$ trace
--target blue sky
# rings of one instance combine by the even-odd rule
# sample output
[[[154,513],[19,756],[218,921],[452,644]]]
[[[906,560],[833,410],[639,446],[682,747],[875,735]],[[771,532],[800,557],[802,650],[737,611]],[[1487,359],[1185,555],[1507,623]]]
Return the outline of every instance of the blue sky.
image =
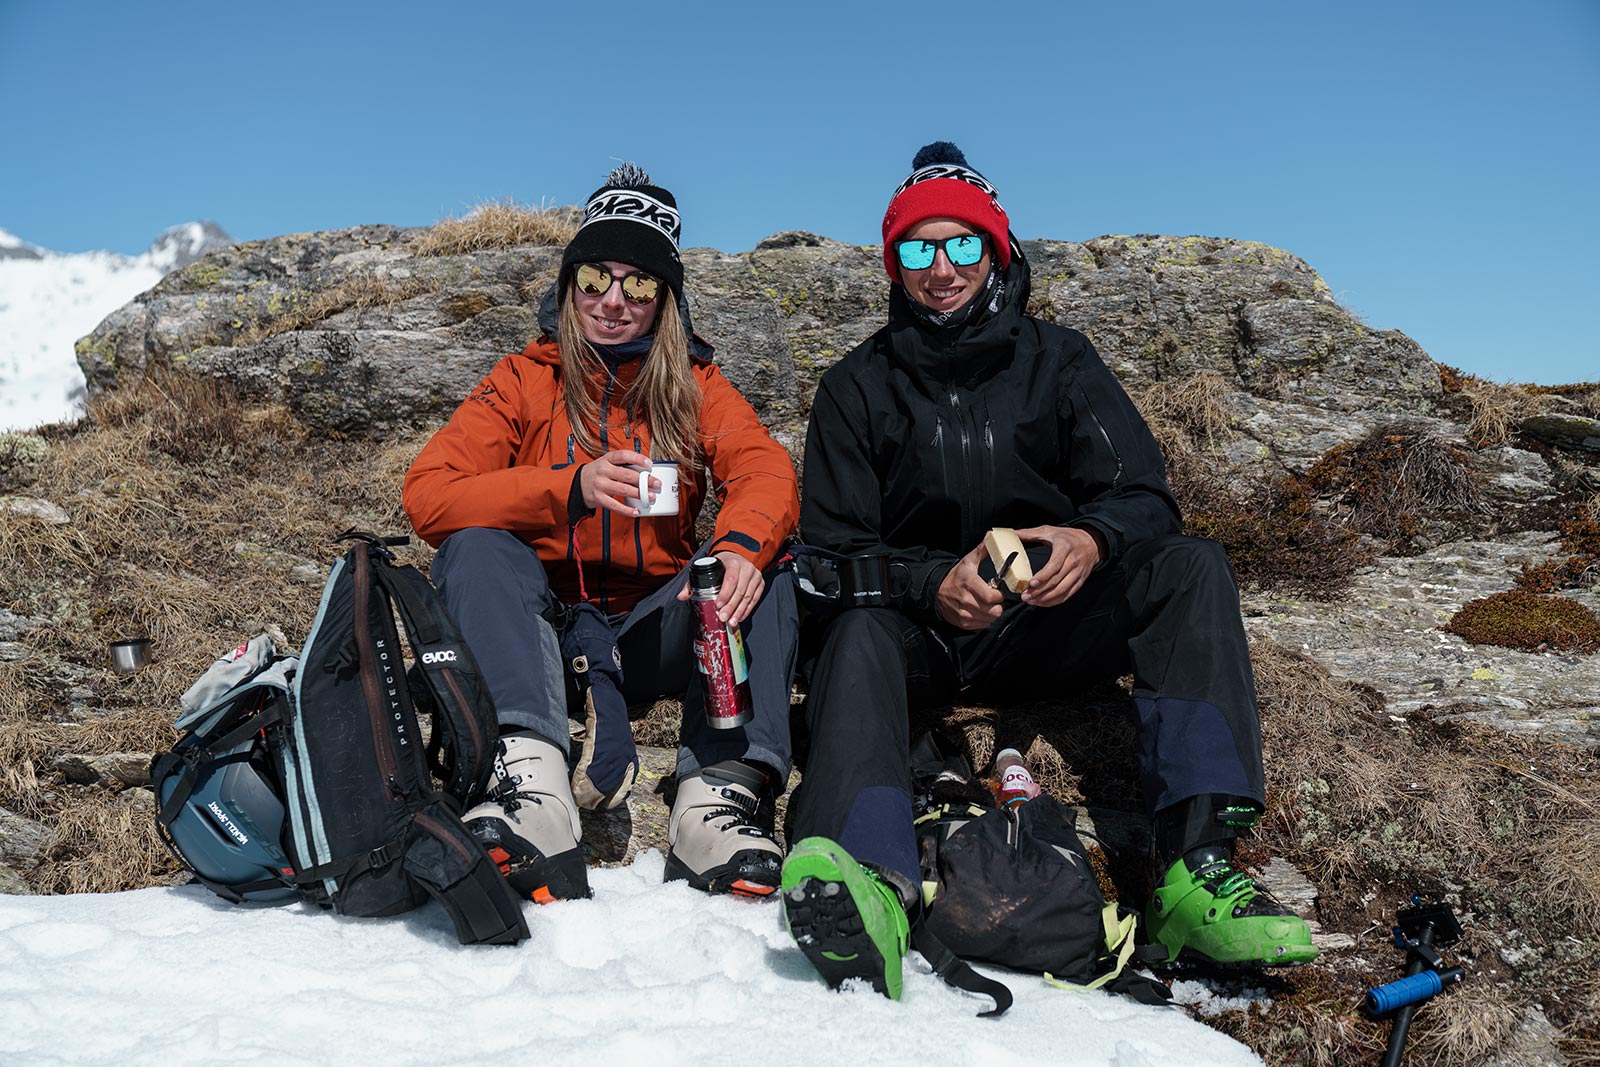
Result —
[[[0,0],[0,227],[49,249],[139,251],[169,224],[210,217],[239,239],[368,223],[426,224],[487,199],[574,204],[596,187],[616,157],[636,160],[676,194],[685,215],[685,243],[742,251],[773,231],[804,228],[851,242],[875,243],[886,198],[926,140],[953,139],[997,186],[1019,236],[1082,240],[1108,233],[1200,234],[1265,241],[1304,257],[1371,326],[1405,330],[1438,359],[1492,379],[1552,383],[1600,379],[1595,313],[1600,307],[1600,1],[1291,3],[798,3],[302,3],[242,4]]]

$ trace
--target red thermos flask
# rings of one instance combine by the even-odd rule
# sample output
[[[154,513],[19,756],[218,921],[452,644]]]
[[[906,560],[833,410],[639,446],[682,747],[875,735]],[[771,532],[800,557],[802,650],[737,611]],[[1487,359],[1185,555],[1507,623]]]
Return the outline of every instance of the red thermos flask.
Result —
[[[723,563],[713,556],[693,560],[690,569],[690,593],[695,625],[693,647],[705,694],[704,709],[709,726],[718,729],[730,729],[745,725],[753,716],[747,662],[742,636],[737,628],[723,623],[717,618],[716,601],[724,575]]]

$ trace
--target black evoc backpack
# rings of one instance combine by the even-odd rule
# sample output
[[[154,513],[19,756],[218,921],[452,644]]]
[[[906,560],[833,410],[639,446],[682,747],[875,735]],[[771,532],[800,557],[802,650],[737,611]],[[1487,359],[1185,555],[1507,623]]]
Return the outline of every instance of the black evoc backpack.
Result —
[[[388,546],[408,541],[348,531],[337,539],[357,542],[332,568],[301,656],[278,656],[265,634],[224,657],[185,695],[180,742],[152,762],[161,836],[201,883],[231,902],[307,900],[351,916],[383,916],[409,911],[432,897],[445,906],[461,943],[515,943],[529,936],[517,897],[460,817],[481,796],[496,759],[497,729],[492,702],[469,650],[428,580],[413,567],[396,565]],[[394,618],[398,607],[416,662],[407,673]],[[425,743],[418,708],[431,717],[431,739]]]

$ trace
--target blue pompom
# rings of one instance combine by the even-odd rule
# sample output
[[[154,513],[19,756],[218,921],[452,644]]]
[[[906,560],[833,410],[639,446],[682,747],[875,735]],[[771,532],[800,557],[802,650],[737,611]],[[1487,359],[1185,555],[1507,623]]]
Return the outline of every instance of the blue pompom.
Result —
[[[935,164],[951,164],[967,167],[971,166],[962,152],[953,142],[939,141],[926,145],[917,152],[912,164],[913,171]]]

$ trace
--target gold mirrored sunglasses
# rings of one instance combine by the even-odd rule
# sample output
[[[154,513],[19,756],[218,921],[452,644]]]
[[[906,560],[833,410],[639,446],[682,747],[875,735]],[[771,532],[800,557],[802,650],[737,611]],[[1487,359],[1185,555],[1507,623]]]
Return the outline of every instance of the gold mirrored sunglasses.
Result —
[[[608,292],[614,282],[621,282],[623,297],[635,305],[648,305],[657,298],[660,288],[660,280],[642,270],[614,276],[604,265],[594,263],[584,263],[577,266],[575,274],[575,282],[583,292],[591,296],[602,296]]]

